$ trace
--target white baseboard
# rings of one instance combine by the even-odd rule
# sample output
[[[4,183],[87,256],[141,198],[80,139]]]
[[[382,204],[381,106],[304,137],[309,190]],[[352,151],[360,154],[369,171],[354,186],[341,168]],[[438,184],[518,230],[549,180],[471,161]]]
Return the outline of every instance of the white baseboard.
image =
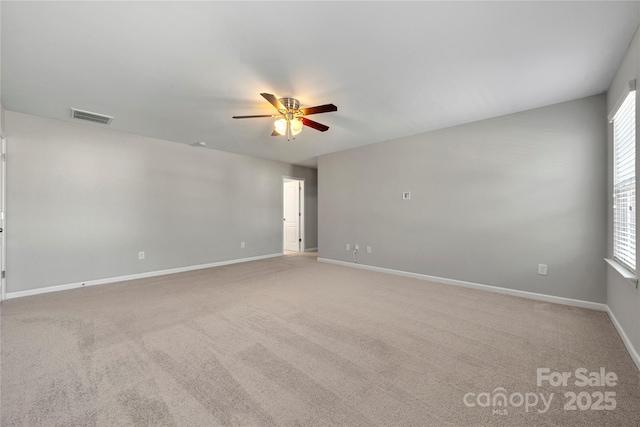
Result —
[[[306,247],[305,252],[316,252],[318,251],[318,247],[314,247],[312,248],[307,248]]]
[[[607,306],[607,312],[613,324],[620,336],[637,368],[640,370],[640,355],[633,345],[631,341],[615,316],[609,306]]]
[[[148,272],[116,277],[52,286],[22,291],[10,292],[6,293],[6,299],[10,299],[60,291],[85,287],[119,282],[145,278],[166,275],[202,269],[259,260],[281,256],[284,254],[282,253],[271,254],[246,258],[230,260],[212,263]]]
[[[318,258],[318,261],[333,264],[357,268],[412,278],[439,283],[458,286],[504,294],[548,302],[591,309],[601,311],[607,311],[608,307],[606,304],[548,295],[499,287],[495,286],[444,278],[415,273],[372,266],[323,258]]]

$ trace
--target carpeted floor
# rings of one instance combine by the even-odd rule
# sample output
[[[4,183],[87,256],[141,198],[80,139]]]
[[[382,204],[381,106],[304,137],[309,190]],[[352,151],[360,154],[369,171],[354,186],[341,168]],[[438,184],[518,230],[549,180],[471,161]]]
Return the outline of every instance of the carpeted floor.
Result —
[[[640,376],[606,313],[593,311],[320,263],[309,255],[283,257],[173,275],[10,300],[2,303],[1,426],[132,426],[295,425],[474,426],[478,425],[603,426],[636,426],[640,424]],[[594,386],[576,386],[575,371],[580,368],[599,372],[601,367],[617,376],[616,385]],[[566,386],[552,387],[547,380],[537,387],[536,369],[571,373]],[[501,391],[507,396],[506,405],[498,406]],[[571,392],[578,397],[573,405]]]

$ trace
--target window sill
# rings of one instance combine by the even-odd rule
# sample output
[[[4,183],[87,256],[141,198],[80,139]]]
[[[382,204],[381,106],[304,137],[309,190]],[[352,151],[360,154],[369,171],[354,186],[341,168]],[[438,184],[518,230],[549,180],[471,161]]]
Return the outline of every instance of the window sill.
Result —
[[[638,277],[633,273],[619,263],[612,259],[605,258],[604,260],[615,270],[624,278],[631,282],[636,289],[638,288]]]

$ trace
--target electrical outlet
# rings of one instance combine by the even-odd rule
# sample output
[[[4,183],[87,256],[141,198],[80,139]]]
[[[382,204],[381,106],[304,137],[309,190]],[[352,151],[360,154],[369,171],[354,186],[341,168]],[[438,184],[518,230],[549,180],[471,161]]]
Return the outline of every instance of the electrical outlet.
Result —
[[[357,244],[355,244],[355,249],[356,251],[359,250],[359,245]]]
[[[350,251],[351,250],[351,246],[350,244],[346,244],[345,249],[346,251]]]
[[[241,248],[245,248],[245,242],[241,242],[240,245]]]
[[[140,251],[138,255],[139,256],[139,260],[144,260],[145,258],[145,253],[144,251]]]
[[[538,274],[541,275],[547,275],[547,270],[548,266],[545,264],[539,264],[538,267]]]
[[[371,246],[367,246],[366,251],[369,255],[370,254],[372,253],[372,249]]]

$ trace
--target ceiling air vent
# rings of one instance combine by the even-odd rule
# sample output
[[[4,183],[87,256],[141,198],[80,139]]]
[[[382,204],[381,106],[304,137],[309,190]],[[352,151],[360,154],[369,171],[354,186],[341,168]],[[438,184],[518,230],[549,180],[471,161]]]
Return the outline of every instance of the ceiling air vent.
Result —
[[[71,117],[76,119],[83,120],[109,125],[113,117],[91,112],[71,108]]]

